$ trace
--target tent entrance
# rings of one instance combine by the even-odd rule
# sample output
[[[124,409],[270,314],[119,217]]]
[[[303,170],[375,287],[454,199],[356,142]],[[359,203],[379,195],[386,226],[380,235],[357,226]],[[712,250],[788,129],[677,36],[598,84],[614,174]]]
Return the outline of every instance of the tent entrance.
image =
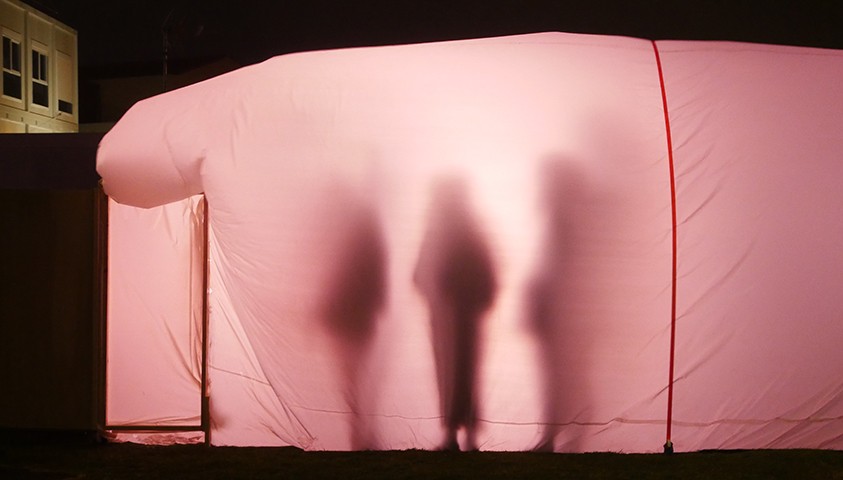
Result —
[[[161,442],[188,441],[210,442],[210,431],[207,371],[208,358],[207,271],[207,209],[204,197],[196,196],[186,200],[147,210],[126,207],[111,200],[101,209],[107,220],[107,239],[100,240],[107,248],[107,259],[101,260],[108,272],[104,287],[108,322],[101,339],[106,346],[103,364],[104,389],[103,428],[126,440],[143,437],[144,443],[155,443],[155,436],[162,436]]]

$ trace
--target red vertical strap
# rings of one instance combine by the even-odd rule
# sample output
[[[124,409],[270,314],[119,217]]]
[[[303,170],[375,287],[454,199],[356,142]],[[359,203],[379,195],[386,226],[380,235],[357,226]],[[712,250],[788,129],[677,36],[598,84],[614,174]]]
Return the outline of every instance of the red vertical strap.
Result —
[[[672,432],[675,355],[676,319],[677,279],[677,219],[675,173],[672,141],[669,112],[662,65],[657,44],[652,41],[657,66],[663,106],[669,167],[672,225],[672,267],[671,290],[671,315],[669,361],[668,396],[666,430],[666,441],[664,447],[665,453],[673,453]]]

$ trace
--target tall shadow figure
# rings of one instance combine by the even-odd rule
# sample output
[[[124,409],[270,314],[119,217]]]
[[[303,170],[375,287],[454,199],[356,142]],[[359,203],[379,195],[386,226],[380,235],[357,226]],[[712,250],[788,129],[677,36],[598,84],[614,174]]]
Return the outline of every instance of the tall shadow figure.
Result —
[[[378,449],[377,440],[363,412],[370,399],[365,396],[369,392],[362,388],[361,378],[366,366],[376,328],[377,318],[386,301],[386,252],[380,224],[373,208],[366,203],[350,195],[338,195],[337,201],[342,205],[342,213],[333,225],[334,232],[338,237],[338,249],[333,255],[333,269],[329,277],[322,303],[321,316],[333,338],[340,370],[343,394],[352,414],[350,433],[350,445],[352,450]]]
[[[492,304],[496,293],[496,281],[490,252],[472,215],[465,186],[460,179],[447,178],[434,185],[428,218],[428,226],[414,274],[414,283],[428,303],[441,414],[446,432],[441,449],[456,450],[460,448],[457,436],[460,429],[464,429],[466,450],[477,449],[476,440],[478,409],[476,396],[479,353],[478,340],[483,316]]]
[[[533,449],[537,451],[554,451],[556,438],[560,434],[565,417],[573,414],[577,404],[583,405],[586,387],[579,379],[582,374],[572,360],[576,351],[588,346],[577,345],[578,340],[570,306],[580,271],[577,257],[581,250],[579,231],[582,227],[582,217],[587,195],[585,177],[573,163],[553,156],[543,164],[540,173],[540,206],[545,222],[544,235],[536,269],[528,286],[527,303],[529,326],[537,341],[539,364],[542,377],[543,417],[544,429],[538,442]]]

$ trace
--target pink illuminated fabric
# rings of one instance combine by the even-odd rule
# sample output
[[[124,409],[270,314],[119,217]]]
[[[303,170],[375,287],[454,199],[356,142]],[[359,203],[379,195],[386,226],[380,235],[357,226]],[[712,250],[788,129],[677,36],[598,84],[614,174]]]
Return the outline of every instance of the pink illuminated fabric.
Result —
[[[838,374],[843,361],[843,305],[837,291],[843,283],[843,221],[838,208],[843,202],[839,181],[843,172],[843,83],[843,51],[721,43],[660,42],[675,150],[679,248],[674,442],[684,449],[725,448],[843,448],[843,378]]]
[[[637,39],[550,33],[455,42],[319,52],[283,56],[136,104],[102,141],[97,162],[107,193],[119,203],[152,209],[123,228],[142,230],[159,243],[196,228],[192,216],[166,226],[154,219],[165,209],[191,209],[192,196],[203,192],[209,203],[209,358],[211,441],[218,445],[293,445],[314,450],[441,448],[453,434],[462,449],[659,452],[665,439],[671,322],[672,238],[670,175],[661,87],[652,42]],[[839,382],[814,363],[837,364],[840,308],[829,291],[838,279],[840,227],[822,200],[831,195],[839,139],[831,132],[842,102],[832,76],[841,74],[840,55],[819,50],[660,41],[676,158],[680,226],[674,440],[679,449],[790,446],[833,447],[834,421],[816,421],[838,415]],[[137,375],[149,350],[168,352],[173,370],[179,371],[175,345],[157,331],[134,335],[133,345],[109,346],[113,378]],[[109,322],[150,324],[152,317],[179,324],[188,321],[180,310],[112,297]],[[165,282],[135,277],[142,298],[192,293],[175,275]],[[111,252],[130,272],[157,255],[112,243]],[[200,400],[165,372],[157,386],[177,403]],[[189,263],[201,248],[194,235],[170,264]],[[133,290],[122,279],[112,266],[110,288]],[[778,445],[788,434],[779,425],[802,432]],[[824,333],[809,349],[810,331]],[[119,405],[131,417],[134,403]]]
[[[195,197],[146,211],[111,201],[109,205],[109,256],[106,391],[106,425],[114,426],[196,426],[200,424],[201,402],[202,254],[201,197]]]

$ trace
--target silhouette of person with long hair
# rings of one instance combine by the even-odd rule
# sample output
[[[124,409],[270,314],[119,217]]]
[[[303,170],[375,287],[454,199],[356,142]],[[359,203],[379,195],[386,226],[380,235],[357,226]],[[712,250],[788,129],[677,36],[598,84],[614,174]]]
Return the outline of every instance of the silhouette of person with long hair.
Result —
[[[464,184],[459,179],[446,179],[436,184],[432,193],[427,232],[422,244],[414,276],[414,283],[428,303],[441,412],[446,433],[441,449],[456,450],[460,448],[457,437],[459,429],[465,429],[466,449],[475,450],[478,409],[476,396],[478,360],[478,339],[482,317],[492,304],[496,291],[496,284],[490,252],[471,213]]]
[[[545,220],[545,232],[536,270],[528,287],[527,300],[529,327],[536,338],[542,377],[544,430],[539,441],[533,449],[537,451],[554,451],[556,438],[560,432],[564,416],[571,405],[582,393],[575,378],[579,372],[573,372],[570,364],[571,330],[570,306],[573,284],[578,281],[575,265],[578,247],[579,211],[585,201],[585,180],[582,172],[569,161],[558,158],[549,158],[540,172],[540,201]]]
[[[336,201],[343,206],[342,212],[331,225],[338,238],[338,249],[334,254],[334,268],[328,282],[322,304],[322,319],[333,336],[341,374],[343,395],[352,413],[350,444],[352,450],[365,450],[377,448],[376,441],[360,410],[365,407],[361,389],[361,372],[365,365],[376,328],[376,320],[385,303],[386,297],[386,256],[383,237],[376,214],[371,206],[352,195],[337,194]]]

